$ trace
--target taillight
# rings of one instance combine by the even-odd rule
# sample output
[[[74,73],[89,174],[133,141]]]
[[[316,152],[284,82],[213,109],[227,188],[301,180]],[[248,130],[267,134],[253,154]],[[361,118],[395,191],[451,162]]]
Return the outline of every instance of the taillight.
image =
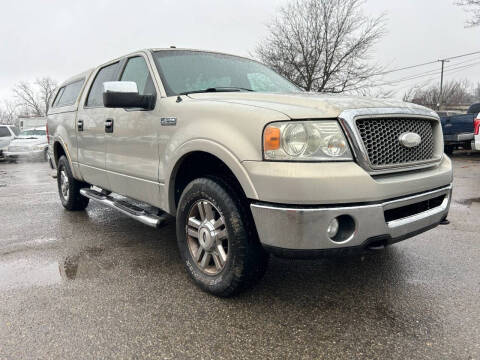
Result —
[[[480,118],[476,118],[474,121],[474,133],[475,135],[479,135],[480,125]]]

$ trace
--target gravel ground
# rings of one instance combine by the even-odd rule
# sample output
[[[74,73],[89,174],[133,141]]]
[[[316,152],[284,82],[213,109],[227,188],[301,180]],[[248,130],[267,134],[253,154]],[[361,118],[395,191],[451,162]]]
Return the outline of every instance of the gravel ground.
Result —
[[[480,359],[480,155],[454,155],[455,176],[454,195],[449,219],[451,223],[380,251],[345,257],[328,257],[318,260],[298,261],[273,258],[266,276],[256,288],[233,299],[219,299],[201,292],[189,280],[177,253],[173,223],[159,230],[153,230],[115,211],[92,203],[85,212],[70,213],[63,210],[58,199],[55,182],[46,163],[0,163],[0,359],[162,358],[167,359],[321,358],[434,359]]]

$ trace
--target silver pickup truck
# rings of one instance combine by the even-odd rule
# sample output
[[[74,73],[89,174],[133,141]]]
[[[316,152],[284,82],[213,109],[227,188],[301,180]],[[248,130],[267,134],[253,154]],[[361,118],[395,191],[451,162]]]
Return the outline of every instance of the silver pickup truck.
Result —
[[[55,166],[61,203],[68,210],[84,210],[91,200],[111,207],[150,226],[160,227],[168,216],[175,216],[178,246],[187,271],[202,289],[219,296],[230,296],[256,283],[265,272],[270,254],[294,257],[315,257],[327,251],[342,251],[387,245],[410,237],[437,226],[448,215],[452,185],[451,160],[443,154],[442,131],[437,114],[426,108],[398,101],[308,93],[303,91],[267,67],[253,60],[221,53],[180,49],[148,49],[121,57],[70,79],[60,86],[48,115],[49,150]]]

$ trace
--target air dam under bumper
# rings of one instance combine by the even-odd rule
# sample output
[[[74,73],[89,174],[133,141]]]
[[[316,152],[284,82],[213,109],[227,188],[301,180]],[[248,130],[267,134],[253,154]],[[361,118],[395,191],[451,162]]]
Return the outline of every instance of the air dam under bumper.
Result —
[[[297,207],[254,203],[250,205],[261,243],[268,249],[284,251],[290,256],[294,256],[296,251],[301,258],[310,251],[314,254],[318,250],[344,249],[354,247],[365,247],[374,241],[382,239],[388,244],[408,238],[437,226],[448,213],[450,204],[452,185],[410,196],[389,200],[379,203],[342,206],[308,207]],[[340,219],[338,235],[332,240],[327,234],[327,229],[330,223],[335,218]]]

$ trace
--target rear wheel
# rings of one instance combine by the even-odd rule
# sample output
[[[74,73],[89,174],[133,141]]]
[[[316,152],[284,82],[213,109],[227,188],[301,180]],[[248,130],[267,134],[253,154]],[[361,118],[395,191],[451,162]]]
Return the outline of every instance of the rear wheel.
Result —
[[[445,145],[444,147],[444,151],[447,155],[451,155],[453,154],[454,146],[450,145]]]
[[[260,244],[251,216],[246,205],[230,186],[219,178],[199,178],[188,184],[181,196],[177,212],[177,240],[181,256],[192,279],[201,289],[218,296],[227,297],[252,286],[259,281],[265,272],[268,262],[268,255]]]
[[[61,156],[58,162],[57,173],[57,181],[59,196],[63,206],[68,210],[72,211],[83,210],[87,207],[90,200],[80,194],[80,189],[89,186],[89,185],[74,178],[67,159],[65,156]]]

